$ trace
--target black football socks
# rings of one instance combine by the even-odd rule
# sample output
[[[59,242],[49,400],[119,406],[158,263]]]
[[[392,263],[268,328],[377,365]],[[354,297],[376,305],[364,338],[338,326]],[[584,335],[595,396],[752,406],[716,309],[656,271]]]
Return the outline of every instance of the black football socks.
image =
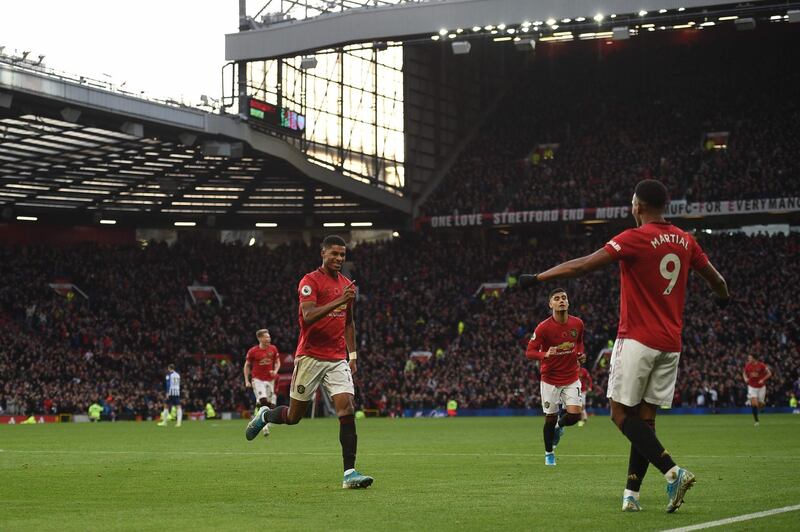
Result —
[[[355,468],[357,445],[357,437],[354,416],[352,414],[339,417],[340,427],[340,432],[339,437],[342,450],[344,472]]]
[[[671,470],[676,465],[667,450],[666,451],[657,438],[653,429],[637,416],[627,416],[620,427],[622,431],[638,452],[657,468],[664,474]]]
[[[643,480],[649,465],[647,458],[637,451],[635,447],[631,445],[628,470],[628,475],[626,489],[635,492],[639,492]],[[655,420],[643,420],[645,424],[651,428],[655,434]]]
[[[554,416],[546,416],[543,430],[545,449],[547,453],[551,453],[553,450],[553,439],[554,441],[556,422],[557,418]]]

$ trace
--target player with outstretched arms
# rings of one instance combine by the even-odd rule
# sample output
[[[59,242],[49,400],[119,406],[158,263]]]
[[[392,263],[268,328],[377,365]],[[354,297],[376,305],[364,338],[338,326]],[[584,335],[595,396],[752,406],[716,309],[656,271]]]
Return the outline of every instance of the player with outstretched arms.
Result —
[[[302,278],[298,286],[299,307],[298,314],[300,330],[290,391],[290,405],[271,409],[263,405],[247,425],[246,434],[248,440],[253,440],[267,423],[293,425],[299,423],[320,385],[331,396],[339,421],[339,438],[342,449],[344,473],[342,488],[365,488],[371,485],[374,479],[355,470],[357,439],[354,412],[354,388],[352,375],[357,369],[354,315],[355,288],[353,283],[340,273],[345,259],[346,249],[344,240],[337,236],[329,236],[324,239],[321,250],[322,266]]]
[[[275,382],[280,366],[280,359],[277,347],[271,343],[271,337],[268,329],[260,329],[255,333],[259,344],[250,348],[246,355],[246,360],[243,368],[245,387],[252,388],[258,405],[274,408],[276,403]],[[262,429],[265,437],[269,435],[269,423]]]
[[[655,418],[659,406],[669,406],[672,402],[679,362],[686,287],[690,268],[696,270],[712,289],[719,307],[724,307],[730,300],[727,284],[692,236],[665,220],[664,213],[668,203],[666,187],[658,180],[648,179],[636,184],[631,210],[638,227],[623,232],[611,239],[604,247],[589,255],[565,262],[539,274],[520,276],[520,286],[524,288],[559,279],[581,276],[615,262],[620,262],[620,321],[612,355],[607,394],[609,398],[612,420],[631,443],[627,485],[623,495],[623,511],[640,511],[639,489],[649,463],[657,467],[667,480],[668,513],[674,512],[683,502],[685,494],[695,482],[695,474],[678,466],[656,437]]]
[[[584,325],[581,319],[568,314],[569,302],[566,290],[557,287],[549,294],[549,306],[553,314],[547,319],[538,324],[529,342],[526,352],[527,359],[540,361],[540,384],[542,407],[545,414],[545,421],[543,430],[545,450],[545,465],[556,466],[556,461],[554,450],[562,437],[565,427],[573,425],[580,420],[582,408],[581,387],[579,379],[579,360],[583,357],[584,347],[583,343]],[[565,405],[562,414],[558,416],[559,404]]]
[[[754,426],[758,428],[759,424],[758,411],[765,407],[766,387],[766,381],[773,375],[767,365],[757,359],[755,355],[749,354],[742,376],[747,384],[747,396],[750,403],[753,416],[755,421]]]

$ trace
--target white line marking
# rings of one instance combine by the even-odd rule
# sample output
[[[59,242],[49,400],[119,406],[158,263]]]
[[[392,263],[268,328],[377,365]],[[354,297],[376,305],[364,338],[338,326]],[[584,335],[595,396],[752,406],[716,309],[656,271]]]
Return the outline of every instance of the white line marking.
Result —
[[[165,454],[211,456],[229,455],[234,456],[246,456],[262,454],[267,455],[276,455],[337,456],[341,453],[334,452],[271,451],[262,453],[249,451],[200,451],[172,450],[144,450],[140,451],[130,450],[72,450],[64,449],[42,450],[7,449],[3,452],[26,454],[73,454],[144,455],[152,454],[161,455]],[[427,456],[454,457],[503,457],[540,458],[544,453],[442,453],[432,453],[424,451]],[[691,459],[731,459],[800,460],[800,456],[774,455],[764,456],[736,455],[685,455],[684,458]],[[580,454],[558,454],[559,457],[570,458],[589,458],[596,459],[619,458],[628,458],[628,455]],[[411,451],[407,452],[378,453],[382,456],[411,457],[418,456],[421,451]]]
[[[710,528],[738,522],[746,521],[788,512],[796,511],[800,510],[800,504],[796,505],[743,515],[694,525],[667,530],[663,532],[685,532]]]

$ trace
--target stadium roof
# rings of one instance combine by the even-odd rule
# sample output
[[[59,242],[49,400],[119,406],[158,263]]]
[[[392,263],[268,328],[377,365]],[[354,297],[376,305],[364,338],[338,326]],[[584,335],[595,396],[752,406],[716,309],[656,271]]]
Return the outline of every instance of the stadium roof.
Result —
[[[95,87],[85,81],[56,78],[23,65],[0,61],[0,212],[5,221],[19,215],[34,214],[43,219],[63,223],[80,223],[109,217],[131,225],[167,226],[176,221],[193,221],[217,227],[251,227],[256,223],[278,223],[280,227],[304,228],[319,227],[325,222],[373,222],[375,226],[399,227],[409,220],[410,202],[393,191],[378,188],[309,162],[301,152],[278,137],[255,131],[235,119],[190,108],[149,101]]]
[[[378,5],[346,6],[334,12],[311,10],[312,15],[300,20],[290,17],[275,20],[269,17],[260,21],[248,18],[247,30],[226,35],[226,60],[247,61],[312,53],[349,44],[394,41],[408,42],[438,36],[440,32],[452,32],[449,38],[467,39],[491,37],[496,25],[516,31],[526,21],[533,25],[524,29],[525,35],[536,38],[548,35],[551,25],[542,23],[552,18],[558,30],[595,31],[599,24],[610,30],[618,26],[632,26],[646,22],[668,27],[694,20],[702,21],[723,15],[759,16],[785,14],[787,9],[797,9],[797,2],[774,0],[739,2],[707,0],[572,0],[437,0],[433,1],[382,2]],[[304,2],[291,2],[292,6]]]

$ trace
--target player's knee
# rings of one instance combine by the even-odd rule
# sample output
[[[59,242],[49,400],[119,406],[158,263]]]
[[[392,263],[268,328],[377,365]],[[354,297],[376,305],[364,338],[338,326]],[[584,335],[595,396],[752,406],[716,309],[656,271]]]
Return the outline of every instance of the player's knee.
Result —
[[[626,415],[624,411],[620,411],[618,410],[612,409],[610,418],[613,423],[621,430],[626,418]]]
[[[555,425],[557,422],[558,417],[557,414],[547,414],[545,417],[545,424],[548,425]]]
[[[579,413],[567,413],[564,419],[564,426],[570,426],[576,424],[581,418],[581,414]]]
[[[354,408],[352,404],[350,404],[345,407],[336,409],[336,413],[337,417],[341,418],[345,416],[353,416],[355,412]]]

